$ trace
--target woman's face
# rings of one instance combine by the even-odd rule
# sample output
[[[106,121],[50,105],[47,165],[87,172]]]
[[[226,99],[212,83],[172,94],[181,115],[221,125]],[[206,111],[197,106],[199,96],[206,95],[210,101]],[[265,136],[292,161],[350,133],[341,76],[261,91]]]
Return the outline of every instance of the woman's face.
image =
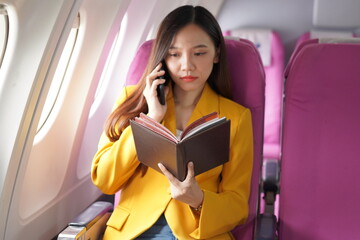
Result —
[[[183,28],[175,35],[165,60],[169,73],[178,88],[184,91],[195,91],[203,88],[213,69],[213,64],[218,62],[218,53],[209,35],[198,26],[194,24],[189,24]]]

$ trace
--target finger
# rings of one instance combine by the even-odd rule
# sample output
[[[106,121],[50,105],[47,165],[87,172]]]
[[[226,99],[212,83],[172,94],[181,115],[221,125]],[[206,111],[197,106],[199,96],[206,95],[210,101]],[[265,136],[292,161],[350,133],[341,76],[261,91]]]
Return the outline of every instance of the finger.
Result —
[[[152,76],[160,71],[162,65],[160,64],[162,63],[159,64],[150,72],[148,76]]]
[[[149,74],[149,77],[152,79],[158,79],[159,77],[164,75],[165,73],[165,71],[164,70],[156,71],[155,70]]]
[[[164,83],[165,83],[165,79],[159,79],[159,77],[165,74],[165,71],[161,70],[163,71],[155,72],[154,72],[150,74],[146,77],[146,87],[151,88],[152,88],[154,87],[155,84],[155,88],[157,85]]]
[[[160,84],[164,84],[165,83],[165,79],[155,79],[152,84],[151,86],[151,90],[155,92],[156,89]]]
[[[156,71],[156,72],[160,70],[162,66],[162,62],[161,62],[154,68],[153,72]]]
[[[177,178],[172,175],[166,168],[162,163],[158,163],[158,165],[160,169],[163,173],[168,179],[171,183],[176,184],[178,182]]]
[[[195,173],[194,169],[194,165],[193,162],[189,162],[187,168],[188,166],[188,171],[185,181],[189,181],[194,178]]]
[[[149,82],[150,84],[150,80],[152,80],[156,78],[158,76],[159,72],[161,72],[159,73],[166,72],[162,70],[160,71],[162,65],[161,64],[161,63],[157,65],[149,74],[146,78],[148,84]],[[160,75],[161,76],[163,74],[160,74]]]
[[[162,63],[161,62],[152,70],[153,71],[149,74],[156,73],[160,72],[160,70],[162,67]]]
[[[158,74],[154,74],[156,73],[152,74],[151,74],[147,76],[145,80],[146,80],[146,83],[145,88],[152,89],[150,88],[154,88],[154,84],[156,88],[159,84],[161,84],[165,83],[165,79],[161,79],[157,78],[158,76]],[[161,71],[159,72],[160,76],[164,74],[164,71]]]

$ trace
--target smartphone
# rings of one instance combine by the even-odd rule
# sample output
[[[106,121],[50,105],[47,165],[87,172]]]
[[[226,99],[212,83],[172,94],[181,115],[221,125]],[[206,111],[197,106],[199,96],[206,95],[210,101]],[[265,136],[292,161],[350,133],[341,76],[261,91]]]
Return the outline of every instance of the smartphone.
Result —
[[[157,88],[157,93],[159,101],[161,105],[165,105],[166,100],[165,97],[165,86],[166,86],[168,82],[168,78],[166,66],[164,62],[162,62],[162,66],[160,70],[164,70],[165,72],[166,73],[158,78],[160,79],[164,79],[167,81],[163,84],[159,84]]]

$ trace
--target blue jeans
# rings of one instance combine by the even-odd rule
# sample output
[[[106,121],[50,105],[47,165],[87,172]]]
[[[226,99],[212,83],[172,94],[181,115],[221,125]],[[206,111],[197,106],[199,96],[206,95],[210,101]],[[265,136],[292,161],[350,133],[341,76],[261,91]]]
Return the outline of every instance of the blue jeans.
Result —
[[[166,219],[165,219],[164,215],[161,215],[159,219],[157,221],[153,226],[143,233],[137,238],[135,239],[144,240],[176,240],[176,239],[167,223]]]

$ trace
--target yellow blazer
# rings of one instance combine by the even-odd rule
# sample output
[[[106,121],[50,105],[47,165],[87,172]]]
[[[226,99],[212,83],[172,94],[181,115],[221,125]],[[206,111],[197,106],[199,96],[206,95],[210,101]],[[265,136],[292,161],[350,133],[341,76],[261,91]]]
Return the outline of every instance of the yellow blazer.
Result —
[[[171,198],[169,183],[165,176],[149,167],[146,174],[142,176],[140,171],[135,171],[139,164],[130,126],[125,129],[117,142],[112,142],[103,134],[100,140],[98,150],[94,157],[92,165],[92,179],[94,184],[103,192],[107,194],[114,194],[121,189],[121,196],[119,204],[114,210],[107,224],[104,239],[134,239],[153,225],[163,213],[174,235],[179,239],[234,239],[230,232],[237,225],[245,222],[248,214],[248,197],[249,199],[253,156],[253,143],[251,117],[250,110],[217,94],[206,84],[201,97],[190,118],[189,123],[205,115],[215,111],[231,120],[230,158],[229,162],[195,177],[204,193],[204,200],[200,216],[194,213],[188,205]],[[173,96],[171,90],[167,97],[167,112],[162,123],[174,133],[176,132],[175,111]],[[116,104],[121,104],[135,87],[126,87],[123,91]]]

